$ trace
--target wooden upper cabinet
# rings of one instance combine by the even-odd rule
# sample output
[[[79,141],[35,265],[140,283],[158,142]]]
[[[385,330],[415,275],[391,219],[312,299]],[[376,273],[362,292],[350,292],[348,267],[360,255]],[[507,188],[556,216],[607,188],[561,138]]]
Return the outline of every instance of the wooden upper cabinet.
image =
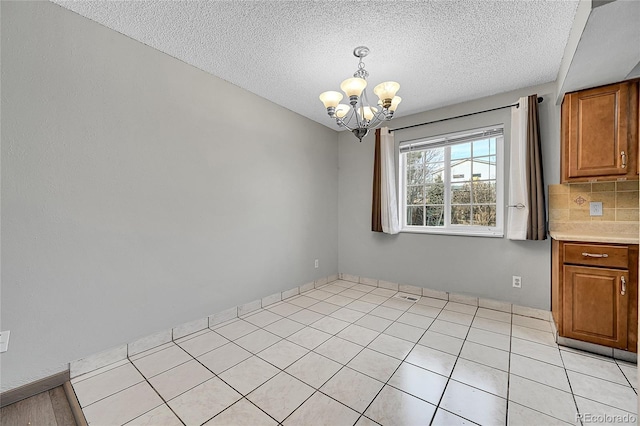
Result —
[[[562,182],[597,180],[638,179],[637,159],[638,151],[638,81],[630,81],[576,92],[565,95],[562,106]]]

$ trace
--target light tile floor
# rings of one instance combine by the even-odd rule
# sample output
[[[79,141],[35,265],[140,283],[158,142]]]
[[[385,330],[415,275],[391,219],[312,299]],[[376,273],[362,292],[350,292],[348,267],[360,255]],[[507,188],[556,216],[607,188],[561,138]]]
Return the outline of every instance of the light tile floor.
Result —
[[[548,321],[424,297],[414,303],[393,297],[397,292],[341,280],[231,321],[193,334],[71,380],[89,424],[166,425],[442,425],[474,424],[489,425],[519,425],[588,424],[600,419],[607,423],[637,423],[637,366],[555,345]]]

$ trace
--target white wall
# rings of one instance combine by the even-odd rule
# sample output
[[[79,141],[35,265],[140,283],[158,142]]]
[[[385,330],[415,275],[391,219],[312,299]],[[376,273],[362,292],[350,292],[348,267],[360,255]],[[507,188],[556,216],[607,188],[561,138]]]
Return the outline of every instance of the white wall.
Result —
[[[505,238],[472,237],[403,233],[394,236],[371,232],[371,209],[372,175],[375,136],[372,131],[360,144],[350,133],[341,133],[339,140],[339,267],[340,272],[446,291],[502,300],[537,308],[550,309],[550,240],[514,242]],[[559,109],[555,104],[554,83],[520,90],[397,119],[389,124],[391,129],[498,107],[516,102],[519,97],[536,93],[546,99],[539,105],[545,181],[546,185],[559,182]],[[397,132],[394,137],[397,142],[504,123],[505,137],[505,174],[508,169],[510,130],[510,108]],[[522,289],[513,289],[511,275],[522,275]]]
[[[331,130],[49,2],[1,2],[1,6],[2,162],[2,276],[1,328],[12,332],[9,351],[1,355],[1,387],[3,391],[66,369],[68,362],[179,324],[337,272],[337,134]],[[320,269],[314,269],[315,258],[320,259]]]

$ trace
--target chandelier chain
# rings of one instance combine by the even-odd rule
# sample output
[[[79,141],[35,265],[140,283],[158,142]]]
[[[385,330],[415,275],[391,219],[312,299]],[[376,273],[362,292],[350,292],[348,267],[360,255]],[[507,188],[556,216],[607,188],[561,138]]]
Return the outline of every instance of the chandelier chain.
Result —
[[[362,57],[360,57],[357,70],[353,75],[354,77],[366,79],[369,75],[369,74],[365,69],[365,64],[362,60]]]

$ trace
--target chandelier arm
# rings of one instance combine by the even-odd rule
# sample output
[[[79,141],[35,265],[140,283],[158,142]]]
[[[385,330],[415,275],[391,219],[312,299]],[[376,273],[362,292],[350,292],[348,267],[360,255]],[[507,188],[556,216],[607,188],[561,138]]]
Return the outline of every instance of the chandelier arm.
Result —
[[[370,129],[374,129],[378,127],[382,122],[382,121],[377,119],[377,117],[375,117],[370,120],[368,128],[369,127]]]
[[[382,120],[378,117],[380,116],[376,116],[369,122],[369,126],[367,126],[371,129],[374,129],[380,126],[385,120]]]
[[[363,91],[362,100],[363,98],[369,108],[379,108],[379,111],[373,114],[373,116],[366,127],[373,129],[379,126],[385,120],[387,115],[385,110],[382,106],[377,104],[374,106],[369,102],[368,97],[365,91]]]
[[[359,125],[357,119],[357,113],[353,107],[351,107],[348,114],[345,115],[342,119],[342,124],[347,130],[352,131],[357,128],[359,127]],[[356,120],[356,126],[353,125],[352,121]],[[356,117],[354,120],[354,116]]]
[[[377,123],[381,123],[385,121],[388,121],[388,116],[387,112],[383,109],[375,114],[371,121],[376,121]]]
[[[364,117],[364,109],[365,105],[362,99],[360,97],[358,105],[359,111],[355,111],[357,112],[356,117],[358,125],[358,128],[368,127],[366,125],[366,120]]]
[[[344,127],[351,131],[355,128],[350,125],[350,123],[352,120],[355,113],[353,107],[351,107],[346,115],[340,119],[340,121]]]
[[[343,127],[348,130],[353,132],[354,128],[350,126],[346,123],[343,120],[342,122],[341,127]]]
[[[368,97],[365,91],[363,91],[363,95],[362,98],[364,98],[368,106],[374,108],[374,107],[379,109],[379,110],[376,114],[376,115],[380,114],[384,114],[386,109],[380,104],[376,103],[377,104],[372,104],[368,99]]]

